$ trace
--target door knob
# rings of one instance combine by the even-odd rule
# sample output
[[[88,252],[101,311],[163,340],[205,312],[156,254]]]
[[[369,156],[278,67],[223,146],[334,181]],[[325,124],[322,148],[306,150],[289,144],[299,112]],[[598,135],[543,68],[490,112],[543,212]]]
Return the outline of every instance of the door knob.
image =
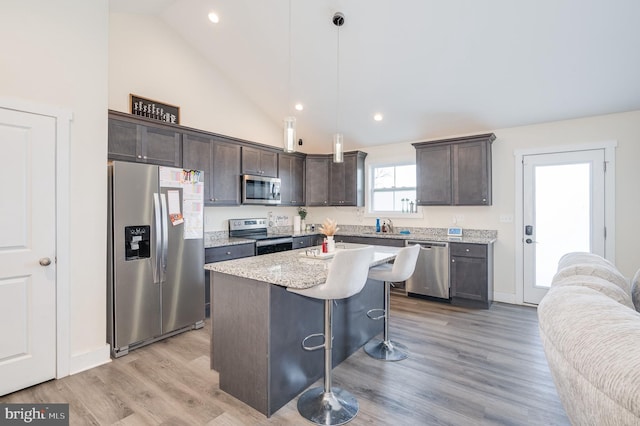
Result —
[[[533,240],[529,238],[528,238],[524,241],[528,244],[534,243],[533,242]]]
[[[51,259],[47,257],[46,257],[39,259],[39,264],[42,266],[49,266],[51,263]]]

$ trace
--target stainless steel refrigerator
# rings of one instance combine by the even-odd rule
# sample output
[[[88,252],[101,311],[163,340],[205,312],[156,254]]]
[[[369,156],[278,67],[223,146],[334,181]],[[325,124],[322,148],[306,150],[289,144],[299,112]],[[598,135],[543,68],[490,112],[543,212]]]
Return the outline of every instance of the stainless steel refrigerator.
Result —
[[[203,327],[205,314],[203,219],[203,185],[200,181],[201,172],[143,164],[113,161],[108,164],[108,234],[107,293],[108,308],[107,335],[113,357],[125,356],[130,350],[189,329]]]

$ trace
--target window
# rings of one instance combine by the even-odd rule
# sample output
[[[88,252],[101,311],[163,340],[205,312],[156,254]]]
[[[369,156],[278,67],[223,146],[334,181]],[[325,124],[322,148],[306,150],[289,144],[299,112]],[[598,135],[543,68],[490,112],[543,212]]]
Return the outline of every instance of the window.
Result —
[[[381,165],[372,167],[372,175],[371,212],[393,212],[410,213],[412,205],[414,213],[416,210],[416,167],[414,163],[410,165]]]

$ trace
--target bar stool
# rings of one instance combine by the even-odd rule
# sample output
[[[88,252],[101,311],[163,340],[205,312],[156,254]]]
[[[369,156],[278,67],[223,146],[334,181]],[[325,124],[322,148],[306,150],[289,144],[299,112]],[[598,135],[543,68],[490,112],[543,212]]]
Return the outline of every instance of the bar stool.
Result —
[[[369,266],[373,258],[373,246],[368,246],[363,248],[338,250],[330,264],[327,278],[325,283],[308,289],[299,289],[287,288],[288,291],[299,294],[306,297],[324,300],[324,333],[311,334],[304,339],[302,343],[303,348],[308,351],[324,348],[324,387],[318,387],[307,390],[299,397],[297,405],[299,413],[309,421],[322,425],[339,425],[349,422],[357,415],[359,408],[356,398],[349,392],[337,387],[332,387],[332,356],[333,326],[332,321],[334,300],[348,298],[360,292],[366,283]],[[305,345],[308,338],[323,336],[324,340],[323,344],[311,347]]]
[[[416,244],[401,249],[398,253],[393,264],[387,263],[369,269],[368,278],[384,282],[384,309],[372,309],[367,312],[367,316],[371,319],[376,320],[384,319],[384,325],[383,340],[377,339],[370,340],[364,347],[365,352],[370,356],[377,359],[387,361],[398,361],[408,358],[408,350],[406,346],[389,340],[390,283],[404,281],[413,275],[420,250],[420,245]],[[383,311],[382,315],[373,318],[372,313],[378,311]]]

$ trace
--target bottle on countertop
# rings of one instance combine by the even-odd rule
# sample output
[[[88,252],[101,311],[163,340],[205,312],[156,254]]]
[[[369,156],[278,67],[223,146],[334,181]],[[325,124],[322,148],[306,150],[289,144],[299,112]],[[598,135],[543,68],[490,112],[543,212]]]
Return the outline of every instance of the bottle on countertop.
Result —
[[[376,232],[381,232],[380,218],[376,218]]]
[[[381,226],[382,233],[386,233],[387,231],[387,226],[386,221],[383,221],[382,224],[382,228]]]
[[[328,251],[328,241],[326,237],[323,241],[322,246],[322,253],[327,253]]]

